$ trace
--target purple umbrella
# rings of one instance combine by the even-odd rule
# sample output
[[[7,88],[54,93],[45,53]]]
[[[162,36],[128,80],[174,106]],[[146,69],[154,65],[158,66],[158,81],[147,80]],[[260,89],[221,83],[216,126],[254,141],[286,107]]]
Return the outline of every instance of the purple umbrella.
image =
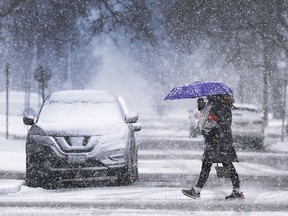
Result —
[[[164,100],[172,100],[179,99],[196,98],[201,97],[209,95],[226,94],[233,94],[233,91],[228,86],[221,82],[203,81],[196,81],[196,82],[173,88],[165,98]]]

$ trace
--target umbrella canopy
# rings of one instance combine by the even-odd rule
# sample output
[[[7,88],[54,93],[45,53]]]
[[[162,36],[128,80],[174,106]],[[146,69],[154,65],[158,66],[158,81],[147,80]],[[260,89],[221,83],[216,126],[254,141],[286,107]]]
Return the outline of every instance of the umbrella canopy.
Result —
[[[227,85],[221,82],[203,81],[196,81],[196,82],[173,88],[165,98],[164,100],[172,100],[179,99],[196,98],[210,95],[225,94],[231,94],[234,92]]]

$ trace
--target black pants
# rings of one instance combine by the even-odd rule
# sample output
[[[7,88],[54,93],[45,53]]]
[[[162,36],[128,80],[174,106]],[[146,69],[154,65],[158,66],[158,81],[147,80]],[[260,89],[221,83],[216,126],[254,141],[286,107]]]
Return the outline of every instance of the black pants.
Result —
[[[209,176],[210,170],[211,172],[211,167],[213,163],[211,162],[206,161],[208,160],[203,160],[202,165],[201,171],[200,174],[198,181],[196,185],[196,187],[203,188]],[[228,167],[230,171],[231,175],[231,177],[230,178],[234,189],[235,188],[240,188],[240,182],[239,177],[235,168],[232,162],[228,163],[222,163],[224,167]]]

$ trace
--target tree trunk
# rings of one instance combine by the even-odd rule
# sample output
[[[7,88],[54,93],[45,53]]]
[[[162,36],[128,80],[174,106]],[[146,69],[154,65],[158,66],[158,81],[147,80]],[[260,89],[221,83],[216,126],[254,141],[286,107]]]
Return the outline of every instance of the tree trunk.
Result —
[[[268,55],[269,55],[269,51],[268,46],[266,42],[265,38],[262,37],[263,45],[263,82],[263,106],[264,114],[263,119],[267,124],[269,108],[268,100],[269,96],[268,93],[269,83],[270,65]]]

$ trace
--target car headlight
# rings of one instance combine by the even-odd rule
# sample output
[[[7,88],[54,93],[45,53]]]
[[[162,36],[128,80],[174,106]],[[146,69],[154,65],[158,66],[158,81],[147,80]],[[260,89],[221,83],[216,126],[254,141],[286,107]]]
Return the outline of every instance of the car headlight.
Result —
[[[123,149],[116,149],[118,150],[109,151],[108,154],[109,158],[114,161],[116,161],[123,160],[124,158],[124,154],[125,150]]]

